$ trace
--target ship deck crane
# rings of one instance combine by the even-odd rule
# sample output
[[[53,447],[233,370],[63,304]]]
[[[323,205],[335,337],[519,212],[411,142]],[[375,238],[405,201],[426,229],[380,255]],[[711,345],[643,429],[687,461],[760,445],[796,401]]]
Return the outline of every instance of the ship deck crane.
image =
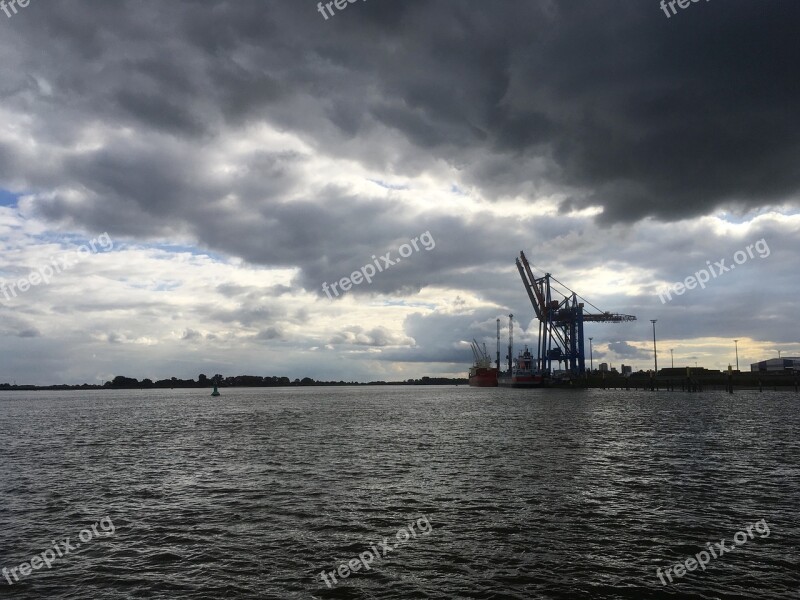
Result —
[[[482,349],[477,341],[473,338],[471,345],[475,361],[476,367],[487,368],[491,368],[491,359],[486,349],[486,345],[484,343]]]
[[[567,371],[574,375],[585,373],[585,359],[583,323],[588,322],[615,323],[635,321],[635,316],[602,311],[547,273],[541,277],[535,277],[525,254],[521,251],[516,264],[539,323],[539,339],[537,355],[538,368],[542,373],[552,374],[552,362],[564,362]],[[566,294],[553,289],[551,280],[567,290]],[[598,313],[584,313],[585,304],[592,306]],[[554,294],[562,297],[553,299]]]

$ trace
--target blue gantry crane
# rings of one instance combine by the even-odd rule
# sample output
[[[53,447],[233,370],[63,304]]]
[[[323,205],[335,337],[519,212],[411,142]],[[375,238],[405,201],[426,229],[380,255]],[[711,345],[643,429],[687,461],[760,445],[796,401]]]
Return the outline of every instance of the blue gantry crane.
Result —
[[[602,311],[547,273],[540,277],[535,277],[525,254],[521,251],[516,264],[539,323],[539,339],[537,353],[538,368],[544,375],[551,375],[553,362],[564,365],[564,369],[574,376],[585,373],[584,331],[583,327],[585,322],[617,323],[636,320],[635,316]],[[597,313],[584,313],[584,304],[588,304],[598,311]],[[551,280],[565,289],[568,293],[563,293],[553,289]]]

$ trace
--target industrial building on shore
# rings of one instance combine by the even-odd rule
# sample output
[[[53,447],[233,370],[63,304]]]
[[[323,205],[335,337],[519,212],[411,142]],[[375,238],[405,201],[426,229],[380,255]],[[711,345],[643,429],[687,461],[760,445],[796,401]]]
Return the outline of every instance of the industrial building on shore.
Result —
[[[795,372],[800,371],[800,357],[785,357],[783,358],[775,358],[766,360],[751,364],[751,372],[784,372],[791,371]]]

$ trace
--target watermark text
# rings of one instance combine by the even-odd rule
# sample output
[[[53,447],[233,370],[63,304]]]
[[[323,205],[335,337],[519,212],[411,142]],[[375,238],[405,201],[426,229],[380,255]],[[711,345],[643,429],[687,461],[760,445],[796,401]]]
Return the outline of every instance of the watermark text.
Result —
[[[64,253],[50,258],[50,263],[43,265],[32,271],[26,276],[16,281],[8,282],[0,279],[0,291],[6,300],[17,297],[18,293],[23,293],[40,284],[48,284],[54,276],[73,267],[78,261],[70,254]],[[110,251],[115,246],[108,233],[104,233],[76,249],[76,253],[79,259],[98,252],[98,244],[102,251]]]
[[[53,548],[44,551],[16,567],[10,568],[2,568],[2,574],[11,586],[20,581],[20,577],[25,577],[46,565],[49,570],[55,561],[66,556],[81,547],[81,543],[87,543],[100,535],[99,527],[106,534],[104,538],[115,534],[115,527],[110,517],[105,517],[88,528],[82,530],[78,536],[80,542],[71,542],[69,537],[60,542],[53,541]]]
[[[706,549],[696,554],[694,558],[688,558],[684,562],[665,569],[663,573],[660,567],[656,570],[656,574],[663,585],[667,585],[664,575],[672,583],[672,575],[683,577],[686,573],[700,569],[705,571],[712,558],[717,559],[728,553],[732,552],[744,544],[750,539],[755,539],[754,530],[760,534],[760,538],[770,537],[770,528],[763,518],[758,522],[747,526],[746,531],[739,531],[733,537],[733,542],[728,546],[726,540],[722,540],[718,543],[706,543]]]
[[[323,2],[319,2],[317,9],[322,15],[326,21],[329,19],[328,12],[331,16],[335,16],[335,12],[332,7],[335,6],[340,11],[345,9],[348,5],[356,2],[359,0],[333,0],[335,1],[328,2],[323,5]]]
[[[30,0],[0,0],[0,8],[6,15],[9,19],[10,18],[18,13],[17,6],[21,8],[25,8],[30,5]]]
[[[771,252],[766,240],[762,238],[754,244],[747,245],[746,250],[740,250],[733,254],[733,264],[726,265],[726,258],[715,262],[707,261],[706,268],[700,270],[689,276],[682,282],[676,282],[658,294],[663,305],[672,300],[672,294],[678,296],[682,295],[688,290],[692,290],[699,286],[701,289],[705,289],[707,283],[713,278],[715,279],[723,274],[735,269],[737,265],[741,265],[751,259],[755,258],[754,249],[762,259],[769,257]]]
[[[329,284],[325,281],[322,285],[323,291],[332,301],[331,290],[336,297],[340,295],[337,287],[341,288],[342,293],[349,291],[355,285],[359,285],[364,282],[372,283],[372,278],[378,273],[400,262],[404,258],[411,256],[414,251],[420,251],[419,241],[427,252],[433,249],[437,246],[429,230],[421,235],[412,239],[408,243],[401,245],[398,249],[399,258],[391,259],[391,251],[379,257],[372,255],[373,262],[365,265],[358,271],[354,271],[349,277],[343,277],[337,282]]]
[[[337,568],[326,573],[325,571],[320,572],[320,577],[330,589],[338,582],[336,575],[345,580],[352,573],[358,572],[363,568],[370,571],[373,561],[377,558],[385,558],[388,553],[396,549],[402,544],[418,536],[414,526],[423,535],[429,535],[432,531],[432,527],[426,515],[398,530],[396,535],[397,543],[394,547],[389,543],[389,538],[384,538],[383,543],[374,544],[366,551],[361,553],[356,557],[344,563],[339,564]]]
[[[664,12],[667,18],[671,18],[672,15],[676,15],[677,11],[675,5],[682,9],[686,9],[693,3],[699,2],[701,0],[661,0],[660,7]],[[707,3],[710,0],[706,0]]]

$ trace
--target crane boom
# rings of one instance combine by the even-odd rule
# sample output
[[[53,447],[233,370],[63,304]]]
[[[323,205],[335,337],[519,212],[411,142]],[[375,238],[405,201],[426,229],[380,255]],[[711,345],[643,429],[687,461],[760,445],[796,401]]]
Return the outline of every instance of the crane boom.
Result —
[[[613,323],[635,321],[637,317],[630,315],[620,314],[605,312],[598,314],[589,314],[591,313],[584,314],[584,322],[604,322]]]
[[[583,326],[584,322],[615,323],[635,321],[636,316],[602,311],[587,301],[579,302],[580,296],[547,273],[541,277],[536,278],[525,255],[522,250],[515,262],[539,324],[539,343],[537,360],[540,371],[547,374],[551,373],[553,361],[564,362],[567,369],[575,375],[585,372],[585,364]],[[552,288],[551,279],[566,289],[568,293],[558,292]],[[584,304],[590,304],[598,313],[584,313]],[[554,293],[560,295],[562,299],[553,299]]]

